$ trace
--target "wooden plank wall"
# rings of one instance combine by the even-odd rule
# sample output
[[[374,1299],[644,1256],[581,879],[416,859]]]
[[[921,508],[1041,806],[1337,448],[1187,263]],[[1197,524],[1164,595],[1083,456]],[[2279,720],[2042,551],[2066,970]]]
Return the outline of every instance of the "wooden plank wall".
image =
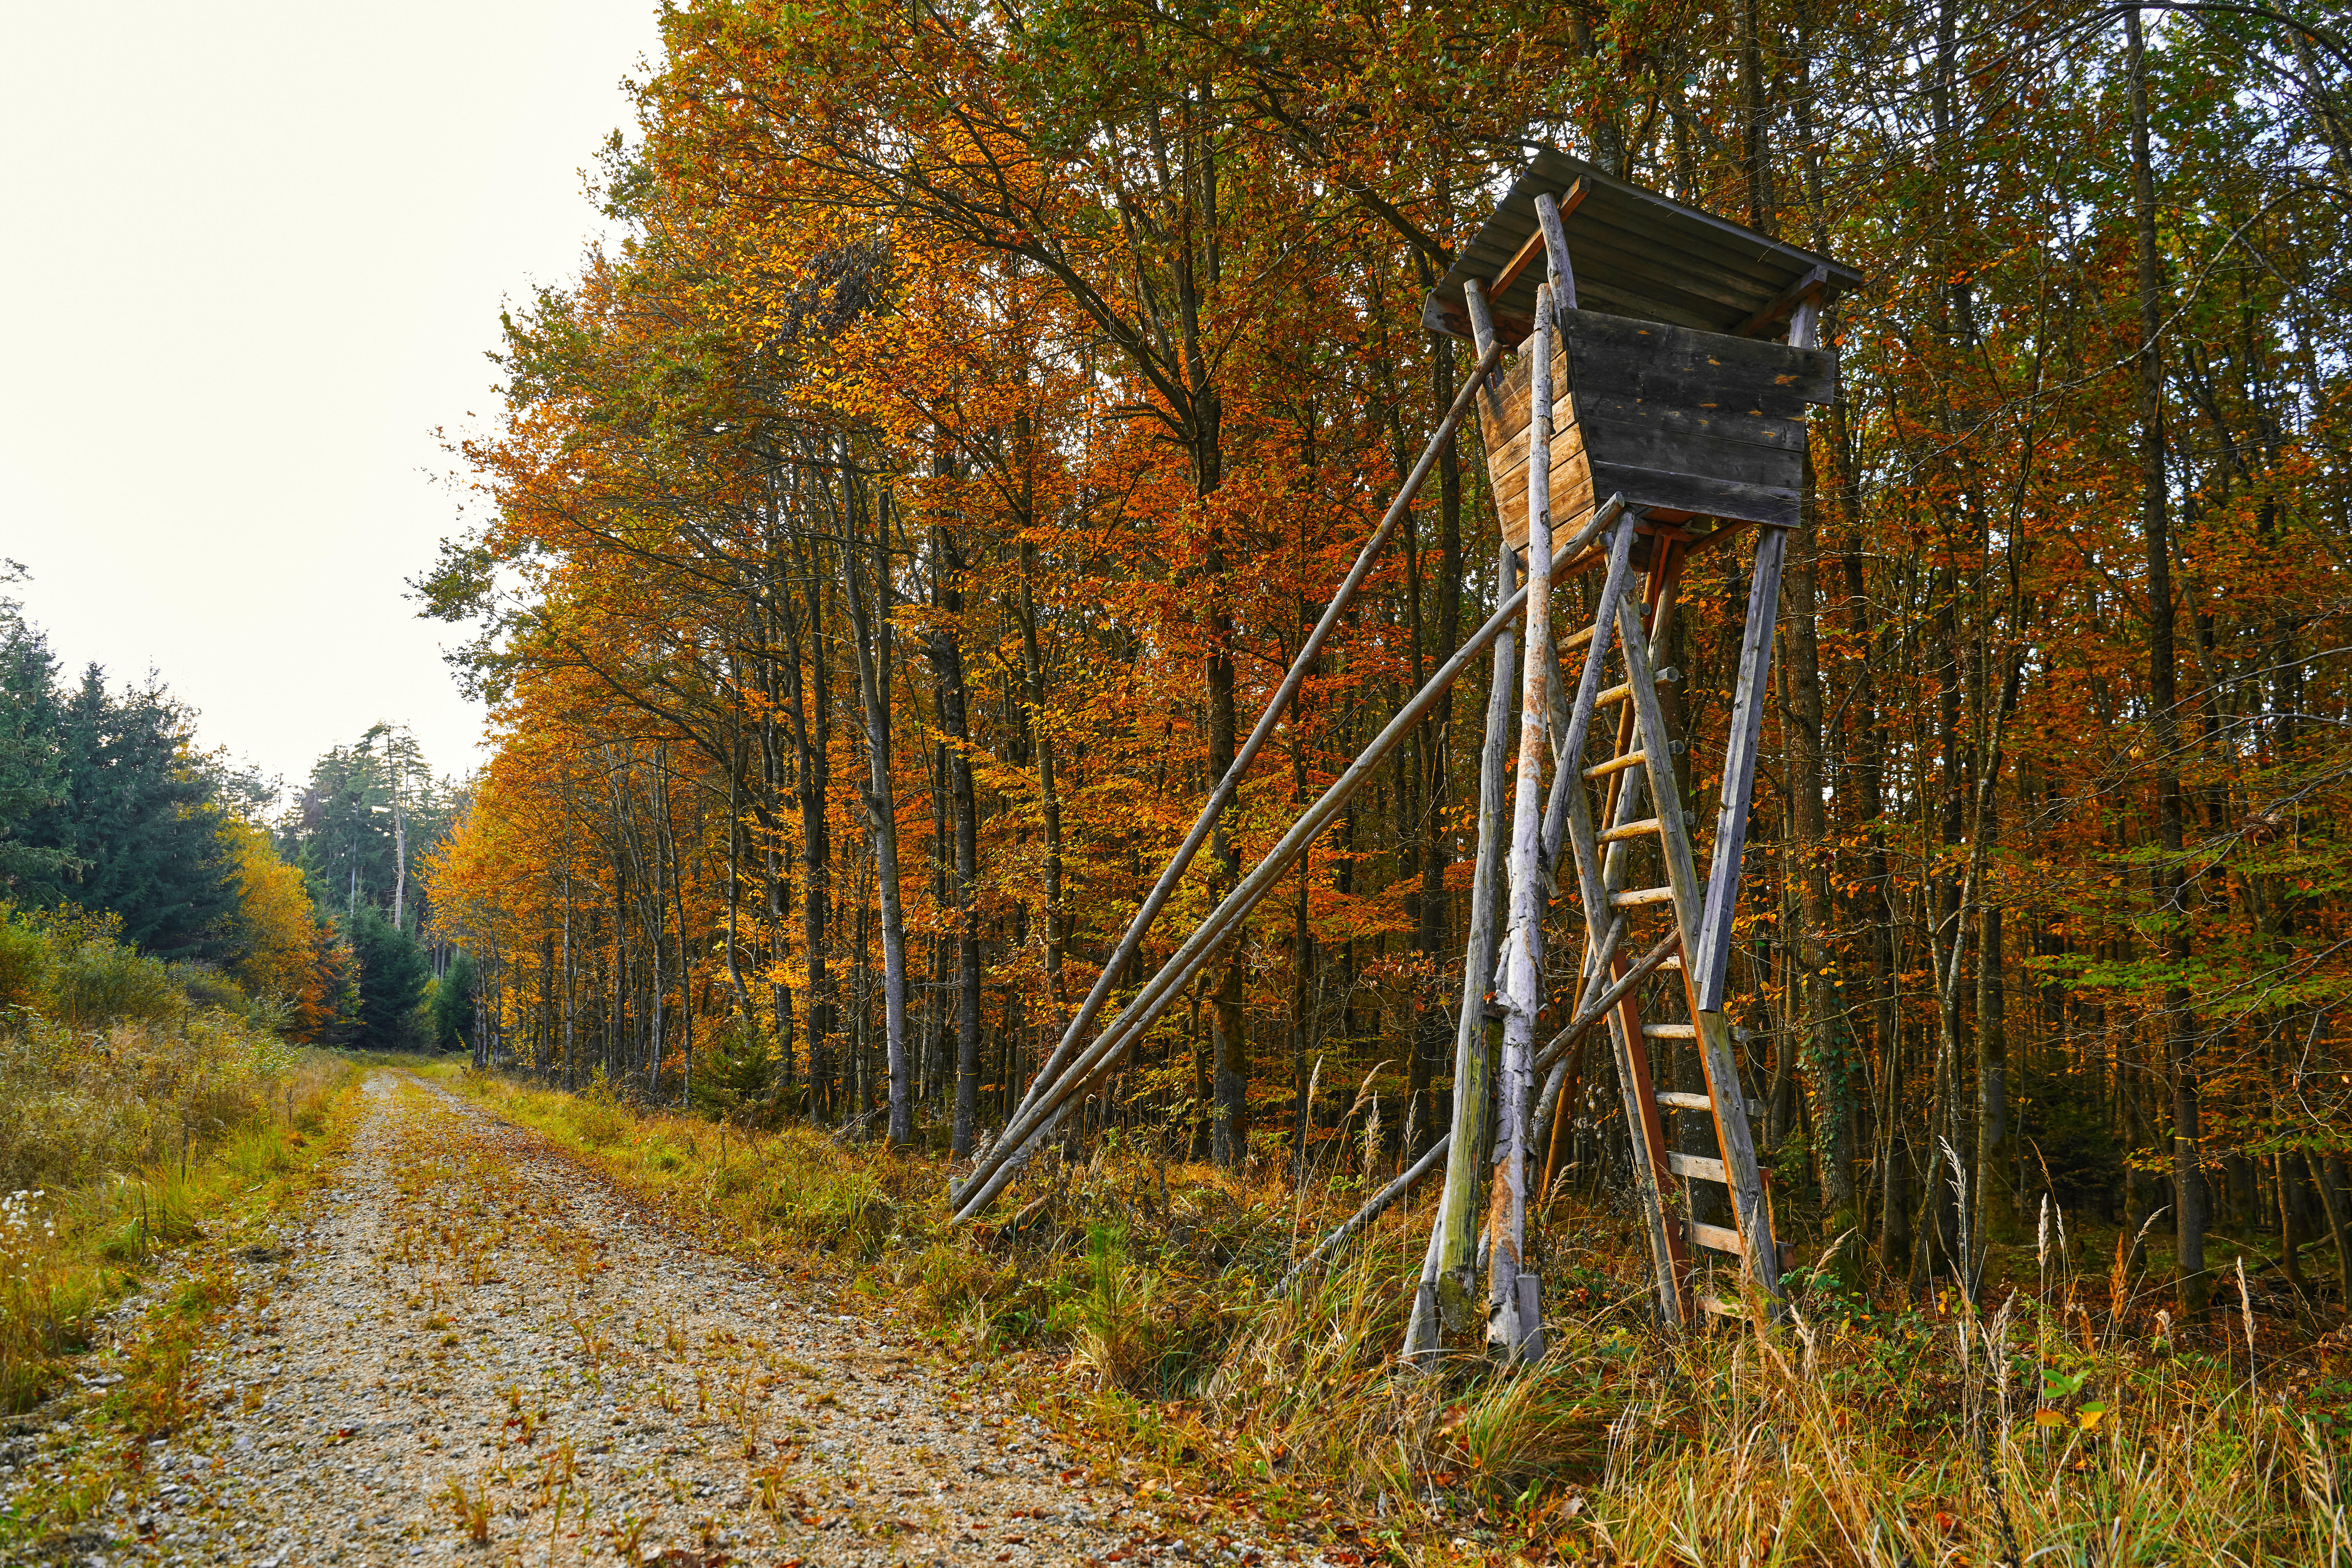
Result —
[[[1530,418],[1532,357],[1523,354],[1515,357],[1503,375],[1501,390],[1481,395],[1479,411],[1491,486],[1504,538],[1515,549],[1524,548],[1528,536],[1527,498]],[[1575,530],[1589,518],[1596,503],[1593,480],[1570,388],[1565,353],[1556,340],[1552,363],[1556,401],[1550,468],[1551,525],[1555,540]]]
[[[1555,353],[1554,377],[1563,395],[1553,451],[1554,531],[1574,527],[1601,498],[1622,493],[1634,506],[1786,526],[1799,523],[1807,404],[1829,402],[1835,393],[1835,354],[1587,311],[1570,311]],[[1499,391],[1481,398],[1481,419],[1499,520],[1514,546],[1525,542],[1529,363],[1522,357],[1509,365]]]

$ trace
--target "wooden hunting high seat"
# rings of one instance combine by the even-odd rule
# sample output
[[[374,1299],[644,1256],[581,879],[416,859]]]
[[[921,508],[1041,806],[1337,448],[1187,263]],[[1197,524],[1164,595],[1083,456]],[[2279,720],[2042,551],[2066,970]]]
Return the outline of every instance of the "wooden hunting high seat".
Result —
[[[1820,306],[1862,279],[1835,262],[1615,179],[1574,158],[1540,153],[1425,301],[1424,325],[1488,349],[1549,341],[1550,374],[1538,378],[1531,352],[1505,362],[1477,402],[1504,547],[1558,578],[1606,566],[1588,626],[1556,637],[1530,606],[1528,636],[1551,639],[1552,658],[1528,661],[1520,710],[1544,712],[1556,769],[1539,854],[1552,868],[1572,848],[1574,878],[1537,876],[1577,891],[1587,941],[1569,996],[1506,998],[1507,1011],[1541,1005],[1580,1015],[1617,994],[1607,1016],[1664,1318],[1687,1322],[1695,1310],[1738,1310],[1693,1267],[1699,1251],[1727,1258],[1740,1285],[1777,1299],[1781,1263],[1724,996],[1787,532],[1802,522],[1807,407],[1835,396],[1837,361],[1815,342]],[[1701,864],[1675,756],[1685,750],[1656,688],[1677,676],[1659,667],[1683,559],[1753,527],[1757,537],[1713,832]],[[1655,1086],[1649,1063],[1654,1041],[1689,1049],[1705,1092]],[[1540,914],[1518,925],[1517,941],[1541,947]],[[1644,981],[1631,954],[1671,952]],[[1559,1061],[1545,1093],[1565,1098],[1569,1062]],[[1531,485],[1531,451],[1543,451],[1548,487]],[[1530,909],[1514,870],[1509,907]]]

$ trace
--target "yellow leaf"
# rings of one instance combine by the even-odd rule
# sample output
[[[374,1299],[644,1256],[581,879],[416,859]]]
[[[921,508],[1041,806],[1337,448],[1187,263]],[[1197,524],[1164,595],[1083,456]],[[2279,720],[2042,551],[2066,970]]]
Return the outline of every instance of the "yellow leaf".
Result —
[[[2053,1409],[2044,1408],[2037,1410],[2034,1414],[2035,1425],[2040,1427],[2054,1427],[2062,1426],[2065,1419],[2062,1413]]]
[[[2084,1431],[2096,1430],[2107,1411],[2104,1405],[2089,1405],[2077,1413],[2078,1426]]]

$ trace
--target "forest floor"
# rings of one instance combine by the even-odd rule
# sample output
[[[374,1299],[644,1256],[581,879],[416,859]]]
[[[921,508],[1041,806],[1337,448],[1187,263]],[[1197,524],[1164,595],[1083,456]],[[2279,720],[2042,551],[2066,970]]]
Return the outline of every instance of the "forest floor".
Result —
[[[845,1312],[823,1283],[779,1279],[706,1245],[547,1141],[404,1072],[369,1077],[346,1165],[277,1238],[236,1254],[226,1305],[191,1350],[187,1423],[148,1444],[82,1526],[43,1553],[55,1562],[254,1564],[618,1562],[719,1564],[1127,1562],[1202,1551],[1071,1458],[997,1385],[943,1363],[888,1306]],[[173,1291],[161,1279],[117,1314],[135,1318]],[[100,1354],[79,1374],[94,1391],[121,1377]]]

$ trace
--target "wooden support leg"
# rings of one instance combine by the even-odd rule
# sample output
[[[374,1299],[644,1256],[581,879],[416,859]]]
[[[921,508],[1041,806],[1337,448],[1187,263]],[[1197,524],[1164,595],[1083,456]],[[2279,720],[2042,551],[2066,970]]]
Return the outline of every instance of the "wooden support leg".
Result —
[[[1703,912],[1694,945],[1691,970],[1697,1013],[1720,1013],[1724,1004],[1726,977],[1769,672],[1786,531],[1768,526],[1759,529],[1727,744],[1719,810]]]
[[[1549,723],[1549,678],[1554,657],[1549,626],[1551,534],[1549,483],[1552,416],[1550,288],[1539,287],[1534,338],[1528,476],[1528,596],[1522,637],[1521,720],[1509,861],[1509,928],[1498,992],[1504,1004],[1502,1054],[1498,1080],[1496,1168],[1490,1207],[1489,1341],[1515,1359],[1540,1353],[1540,1320],[1534,1312],[1534,1276],[1525,1270],[1528,1145],[1535,1020],[1542,1004],[1540,977],[1549,878],[1539,858],[1544,773]]]
[[[1516,657],[1515,635],[1507,629],[1494,645],[1481,761],[1476,845],[1454,1065],[1452,1136],[1444,1183],[1433,1228],[1435,1261],[1425,1302],[1418,1296],[1403,1352],[1408,1359],[1425,1357],[1438,1350],[1445,1326],[1464,1332],[1477,1317],[1471,1302],[1470,1282],[1475,1243],[1479,1179],[1484,1173],[1487,1113],[1492,1082],[1487,1044],[1486,1000],[1499,950],[1498,913],[1505,853],[1503,825]],[[1507,597],[1513,585],[1518,559],[1507,543],[1500,547],[1497,561],[1498,594]]]

